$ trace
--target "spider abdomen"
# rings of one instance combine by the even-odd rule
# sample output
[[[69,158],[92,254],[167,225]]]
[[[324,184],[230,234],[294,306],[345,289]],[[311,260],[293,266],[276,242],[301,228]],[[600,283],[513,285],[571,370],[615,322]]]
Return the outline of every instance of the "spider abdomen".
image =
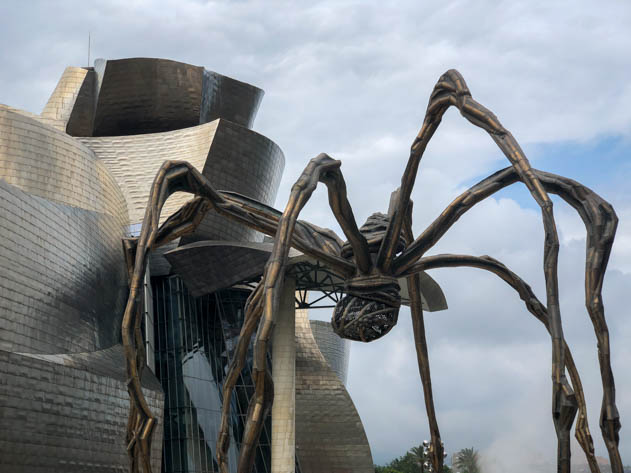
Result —
[[[397,323],[399,308],[391,306],[385,303],[361,298],[356,296],[345,296],[338,303],[335,308],[331,323],[334,331],[341,337],[351,340],[369,342],[378,339],[387,333]]]
[[[334,310],[331,322],[333,329],[340,337],[351,340],[369,342],[380,338],[391,330],[397,322],[400,304],[400,289],[396,281],[388,281],[384,284],[383,280],[372,280],[373,284],[380,282],[378,289],[374,286],[369,290],[370,285],[364,280],[359,280],[349,286],[349,292],[339,300]]]

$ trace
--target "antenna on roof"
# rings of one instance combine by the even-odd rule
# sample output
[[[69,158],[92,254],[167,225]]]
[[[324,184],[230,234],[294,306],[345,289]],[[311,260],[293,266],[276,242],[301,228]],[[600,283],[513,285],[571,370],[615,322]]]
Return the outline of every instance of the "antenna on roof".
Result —
[[[89,32],[88,43],[88,60],[87,67],[90,67],[90,55],[91,37],[91,32]]]

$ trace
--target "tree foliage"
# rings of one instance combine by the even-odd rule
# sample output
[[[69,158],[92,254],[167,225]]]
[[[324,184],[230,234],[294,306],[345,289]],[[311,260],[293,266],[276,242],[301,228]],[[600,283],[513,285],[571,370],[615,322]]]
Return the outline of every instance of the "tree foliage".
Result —
[[[456,470],[460,473],[481,473],[479,465],[479,459],[478,452],[471,448],[466,448],[459,451],[454,457],[454,466]]]
[[[427,469],[424,470],[422,465],[426,460],[423,451],[423,445],[419,445],[418,447],[413,447],[404,455],[391,461],[391,462],[384,466],[375,466],[375,473],[423,473],[427,471]],[[442,473],[452,473],[452,469],[445,465],[444,465]]]

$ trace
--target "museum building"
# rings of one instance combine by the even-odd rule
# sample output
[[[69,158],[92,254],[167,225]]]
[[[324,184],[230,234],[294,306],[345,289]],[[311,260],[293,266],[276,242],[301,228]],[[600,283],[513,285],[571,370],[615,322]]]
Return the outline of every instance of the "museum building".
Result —
[[[236,192],[269,206],[273,205],[284,165],[284,154],[274,142],[250,129],[264,93],[261,89],[199,67],[164,59],[95,60],[94,67],[67,67],[40,116],[0,104],[0,472],[123,472],[129,468],[125,440],[129,402],[120,333],[121,320],[128,293],[128,281],[122,246],[123,238],[138,235],[154,176],[164,160],[184,160],[196,167],[216,189]],[[144,325],[148,365],[143,376],[143,391],[159,422],[154,435],[152,461],[154,473],[216,472],[215,447],[223,402],[232,403],[230,467],[235,472],[248,401],[254,389],[248,364],[230,401],[222,399],[222,387],[242,325],[246,299],[261,274],[272,245],[259,233],[209,212],[194,232],[152,253],[145,283]],[[348,341],[340,340],[325,323],[307,320],[307,297],[296,298],[295,352],[295,432],[290,433],[296,454],[287,457],[299,472],[373,472],[372,458],[362,423],[344,385],[348,366]],[[300,294],[319,289],[335,299],[341,282],[319,265],[292,251],[291,273]],[[256,450],[255,472],[271,472],[272,427],[268,417]],[[192,197],[179,192],[167,200],[161,215],[161,223]]]

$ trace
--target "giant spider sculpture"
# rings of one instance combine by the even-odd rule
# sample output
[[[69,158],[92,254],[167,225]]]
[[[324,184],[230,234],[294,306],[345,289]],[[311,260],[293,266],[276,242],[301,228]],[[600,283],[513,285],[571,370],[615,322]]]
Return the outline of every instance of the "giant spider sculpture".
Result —
[[[210,210],[276,238],[262,279],[249,298],[237,348],[223,388],[223,410],[216,456],[222,472],[228,473],[227,456],[229,437],[229,399],[245,362],[248,347],[255,330],[253,378],[256,390],[250,402],[237,472],[251,472],[255,446],[272,403],[273,387],[265,358],[281,294],[290,246],[321,262],[345,281],[345,296],[337,303],[331,323],[340,337],[368,342],[384,335],[396,324],[401,300],[397,279],[407,277],[417,354],[431,436],[429,454],[434,472],[442,471],[444,451],[435,414],[421,302],[419,272],[439,267],[470,266],[493,272],[516,290],[530,312],[548,329],[552,344],[552,415],[558,441],[558,472],[570,472],[570,430],[578,411],[575,435],[585,453],[592,472],[598,472],[580,377],[563,335],[559,305],[557,267],[559,244],[549,192],[558,195],[578,211],[587,228],[585,302],[596,334],[603,390],[600,426],[614,473],[624,473],[618,449],[620,423],[616,406],[614,381],[610,363],[609,339],[601,295],[603,280],[618,220],[611,206],[591,190],[570,179],[533,169],[512,134],[504,128],[492,112],[473,100],[465,81],[458,72],[452,69],[441,76],[432,93],[421,130],[411,146],[410,156],[399,188],[393,195],[387,215],[375,214],[359,229],[348,201],[340,162],[322,154],[311,160],[291,190],[289,201],[282,213],[240,195],[215,190],[204,176],[187,162],[169,161],[163,164],[154,181],[139,238],[125,241],[130,280],[130,292],[122,326],[131,402],[128,429],[128,449],[131,461],[130,472],[151,471],[150,460],[151,437],[156,421],[141,392],[141,375],[145,363],[141,330],[142,285],[149,251],[185,234],[192,232]],[[546,303],[540,302],[526,283],[502,263],[488,256],[448,255],[423,256],[466,211],[482,200],[518,180],[525,184],[541,209],[545,234],[544,263]],[[512,165],[489,176],[456,198],[418,238],[412,235],[410,197],[422,155],[448,107],[455,106],[467,120],[488,132]],[[348,241],[343,243],[333,232],[296,219],[319,181],[327,186],[330,206]],[[196,196],[159,226],[160,211],[168,196],[180,190]]]

